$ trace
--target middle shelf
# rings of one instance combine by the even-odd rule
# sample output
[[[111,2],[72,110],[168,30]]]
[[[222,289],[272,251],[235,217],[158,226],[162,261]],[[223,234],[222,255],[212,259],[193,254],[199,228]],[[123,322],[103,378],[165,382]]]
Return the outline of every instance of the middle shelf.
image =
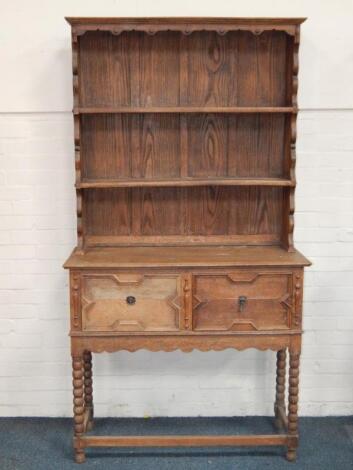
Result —
[[[125,179],[85,180],[76,183],[76,189],[103,188],[113,188],[136,187],[182,187],[205,186],[264,186],[287,187],[295,187],[295,181],[289,179],[279,178],[234,178],[228,177],[226,178],[199,178],[145,179]]]
[[[298,109],[293,106],[195,106],[189,105],[187,106],[82,106],[74,107],[73,111],[74,115],[85,114],[156,114],[195,113],[199,114],[202,113],[210,114],[211,113],[224,114],[228,113],[233,114],[253,114],[264,113],[268,114],[277,113],[297,113]]]

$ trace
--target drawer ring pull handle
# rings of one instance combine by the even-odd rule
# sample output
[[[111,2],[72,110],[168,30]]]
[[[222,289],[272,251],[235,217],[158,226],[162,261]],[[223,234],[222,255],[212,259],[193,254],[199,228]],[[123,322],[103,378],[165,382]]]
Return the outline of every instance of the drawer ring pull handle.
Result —
[[[136,302],[136,298],[133,296],[127,296],[126,299],[127,304],[132,305],[134,305]]]
[[[239,296],[238,301],[239,308],[239,312],[243,312],[245,308],[247,301],[247,297],[245,296]]]

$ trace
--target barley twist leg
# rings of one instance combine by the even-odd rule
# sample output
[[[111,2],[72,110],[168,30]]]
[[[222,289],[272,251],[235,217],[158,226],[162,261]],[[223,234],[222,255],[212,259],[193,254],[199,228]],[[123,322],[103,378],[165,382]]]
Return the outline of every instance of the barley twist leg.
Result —
[[[73,381],[73,401],[74,423],[74,434],[75,438],[79,438],[83,435],[84,431],[84,381],[83,364],[83,360],[82,356],[76,355],[72,357]],[[85,460],[85,456],[84,449],[77,446],[77,443],[75,439],[75,461],[78,463],[83,463]]]
[[[89,418],[87,424],[87,429],[88,431],[92,429],[93,421],[93,394],[92,371],[92,353],[88,351],[84,351],[84,396],[85,408],[89,413]]]
[[[288,406],[288,432],[289,436],[298,436],[298,403],[299,381],[299,367],[300,357],[299,353],[295,352],[290,352],[289,373],[289,383]],[[296,451],[297,445],[295,446],[290,446],[288,447],[286,456],[288,461],[294,461],[296,458]]]
[[[275,425],[277,429],[283,428],[283,424],[279,414],[279,407],[285,408],[285,392],[286,370],[286,349],[282,349],[277,352],[276,373],[276,397],[274,406],[275,420]]]

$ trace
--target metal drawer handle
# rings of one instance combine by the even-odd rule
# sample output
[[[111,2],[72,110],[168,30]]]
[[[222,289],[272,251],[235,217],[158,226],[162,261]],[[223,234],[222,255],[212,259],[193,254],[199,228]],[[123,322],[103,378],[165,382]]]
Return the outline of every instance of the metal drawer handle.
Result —
[[[127,304],[132,305],[136,303],[136,298],[133,296],[127,296],[126,299]]]
[[[247,297],[245,296],[239,296],[238,301],[239,308],[239,312],[243,312],[245,308],[247,301]]]

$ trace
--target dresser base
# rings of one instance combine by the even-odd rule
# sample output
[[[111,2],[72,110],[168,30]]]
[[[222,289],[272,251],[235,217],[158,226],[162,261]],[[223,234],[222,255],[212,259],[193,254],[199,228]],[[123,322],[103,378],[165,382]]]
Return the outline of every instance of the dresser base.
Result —
[[[133,447],[280,446],[287,447],[287,460],[295,460],[298,443],[298,390],[302,327],[303,267],[310,263],[298,252],[288,252],[279,247],[130,247],[91,249],[83,254],[73,253],[64,266],[70,269],[71,305],[71,351],[73,364],[75,452],[76,462],[84,462],[86,447]],[[93,412],[92,353],[145,350],[154,351],[221,351],[228,348],[239,350],[254,348],[261,351],[272,350],[277,356],[274,415],[274,426],[279,434],[220,436],[92,436]],[[288,379],[286,372],[287,353],[289,353],[289,370]]]

